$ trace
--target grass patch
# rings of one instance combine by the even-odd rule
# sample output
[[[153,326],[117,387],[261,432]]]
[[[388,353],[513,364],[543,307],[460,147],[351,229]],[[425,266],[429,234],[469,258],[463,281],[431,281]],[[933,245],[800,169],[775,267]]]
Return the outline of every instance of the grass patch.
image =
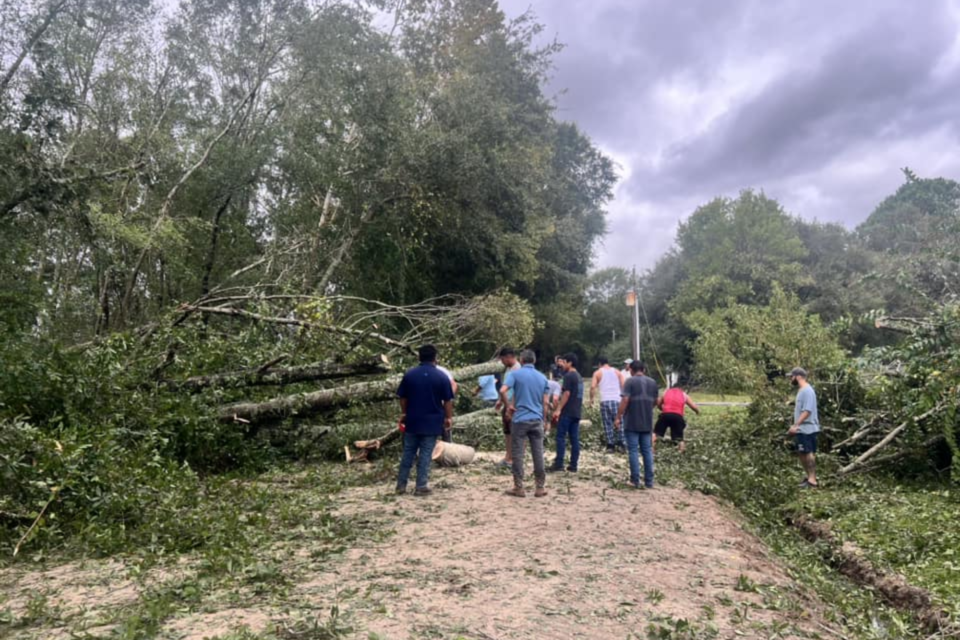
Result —
[[[815,589],[833,607],[825,613],[830,621],[852,638],[912,638],[921,635],[908,614],[891,609],[868,592],[844,579],[824,562],[819,547],[806,541],[786,521],[788,514],[805,513],[833,521],[838,533],[858,542],[882,566],[903,572],[915,584],[932,590],[946,607],[957,614],[957,588],[960,583],[958,529],[958,508],[955,493],[942,489],[903,487],[891,479],[864,478],[839,483],[832,477],[838,465],[828,454],[819,456],[824,488],[817,492],[803,492],[796,486],[803,475],[782,434],[749,423],[744,410],[727,411],[690,417],[687,453],[682,455],[673,447],[658,449],[658,482],[679,484],[729,501],[746,517],[749,525],[786,563],[789,573],[802,585]]]

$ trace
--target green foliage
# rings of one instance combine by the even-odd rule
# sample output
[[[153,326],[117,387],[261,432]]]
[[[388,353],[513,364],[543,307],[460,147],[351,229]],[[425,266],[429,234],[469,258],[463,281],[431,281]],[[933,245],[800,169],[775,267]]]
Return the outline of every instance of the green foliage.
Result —
[[[769,304],[763,307],[740,304],[721,308],[710,313],[700,311],[689,314],[688,323],[699,334],[694,342],[693,349],[698,377],[711,388],[721,391],[758,391],[796,366],[805,366],[815,377],[817,372],[831,370],[841,364],[844,356],[835,339],[820,323],[818,318],[804,313],[796,296],[785,293],[774,283]]]

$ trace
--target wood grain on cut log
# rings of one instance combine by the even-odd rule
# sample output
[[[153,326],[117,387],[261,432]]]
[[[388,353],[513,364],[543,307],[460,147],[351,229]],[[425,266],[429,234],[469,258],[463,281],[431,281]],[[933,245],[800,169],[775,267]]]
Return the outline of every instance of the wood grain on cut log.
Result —
[[[301,415],[350,404],[352,402],[363,401],[387,400],[394,397],[402,376],[397,374],[384,380],[356,383],[305,393],[289,395],[262,402],[237,403],[221,407],[218,412],[219,419],[225,421],[244,421],[254,424],[280,419],[293,415]],[[502,363],[496,361],[465,367],[451,372],[455,379],[459,380],[473,379],[483,375],[495,373],[503,369]]]
[[[360,440],[353,443],[355,451],[351,451],[349,446],[344,447],[347,462],[353,462],[366,461],[371,453],[380,449],[400,438],[401,433],[397,426],[389,426],[385,425],[384,428],[389,430],[382,436],[372,440]],[[490,408],[484,409],[454,417],[453,429],[463,429],[478,425],[487,419],[493,422],[497,420],[499,414]]]
[[[268,367],[253,368],[213,375],[191,377],[182,381],[168,381],[166,387],[191,392],[197,392],[211,388],[232,388],[248,386],[260,386],[283,385],[322,380],[341,379],[349,377],[384,374],[390,372],[389,361],[385,355],[350,364],[323,362],[306,365],[280,368]]]

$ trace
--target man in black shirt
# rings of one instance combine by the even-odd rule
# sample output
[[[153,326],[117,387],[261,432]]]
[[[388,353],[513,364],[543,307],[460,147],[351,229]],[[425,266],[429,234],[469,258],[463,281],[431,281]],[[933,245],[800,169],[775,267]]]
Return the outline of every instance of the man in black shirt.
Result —
[[[580,424],[583,393],[583,383],[580,374],[576,371],[577,361],[577,356],[571,352],[560,357],[559,363],[563,371],[562,388],[560,401],[553,414],[553,421],[557,422],[556,444],[557,450],[554,462],[548,471],[553,472],[562,471],[563,467],[567,437],[569,436],[571,447],[570,465],[566,469],[571,472],[577,472],[580,453],[579,422]]]

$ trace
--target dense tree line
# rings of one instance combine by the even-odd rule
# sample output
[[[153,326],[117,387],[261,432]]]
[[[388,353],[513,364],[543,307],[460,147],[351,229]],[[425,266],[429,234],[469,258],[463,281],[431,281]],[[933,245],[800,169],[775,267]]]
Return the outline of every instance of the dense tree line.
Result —
[[[528,15],[508,22],[493,0],[354,3],[336,0],[202,0],[173,7],[147,0],[39,0],[3,4],[0,99],[0,232],[5,249],[0,264],[5,320],[19,331],[31,330],[74,342],[145,324],[172,306],[227,286],[258,285],[304,293],[344,293],[401,305],[448,293],[474,295],[507,288],[538,305],[551,304],[561,293],[577,304],[596,239],[605,231],[603,208],[615,178],[611,163],[572,125],[558,121],[541,88],[556,46],[534,47],[539,27]]]

